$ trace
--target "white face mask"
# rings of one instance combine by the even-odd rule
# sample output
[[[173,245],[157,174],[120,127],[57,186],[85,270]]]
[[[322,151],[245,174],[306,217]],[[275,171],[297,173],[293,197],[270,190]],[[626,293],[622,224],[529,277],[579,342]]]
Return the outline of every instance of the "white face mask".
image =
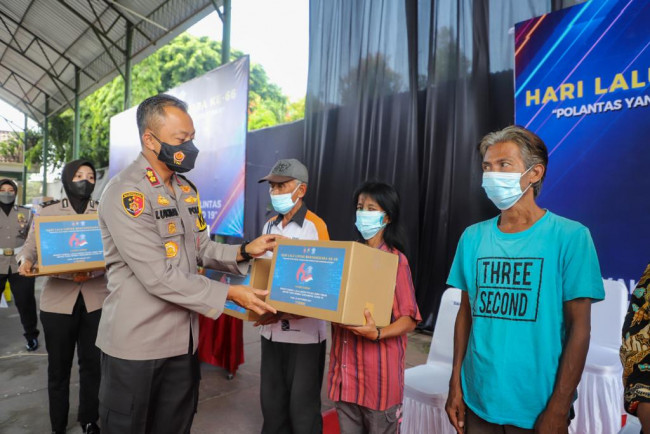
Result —
[[[532,166],[523,173],[495,172],[484,172],[482,185],[489,199],[502,211],[511,208],[523,195],[530,188],[531,184],[522,191],[520,184],[520,180],[532,167]]]
[[[388,224],[384,223],[385,212],[381,211],[372,211],[356,210],[356,220],[355,225],[365,240],[369,240],[373,237]]]
[[[275,211],[283,215],[291,211],[298,201],[299,200],[293,201],[292,198],[293,194],[297,191],[301,184],[299,182],[295,190],[291,193],[281,194],[273,195],[275,194],[270,194],[272,205]]]

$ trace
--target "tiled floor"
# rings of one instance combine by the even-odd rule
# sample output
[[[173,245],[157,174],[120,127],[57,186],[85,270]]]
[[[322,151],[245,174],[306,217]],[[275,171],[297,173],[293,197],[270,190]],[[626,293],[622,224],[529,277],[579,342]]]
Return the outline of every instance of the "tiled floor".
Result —
[[[11,302],[8,309],[0,309],[0,431],[5,434],[23,434],[46,433],[50,431],[46,380],[47,372],[47,357],[42,339],[40,349],[34,353],[27,353],[24,349],[24,341],[17,311]],[[192,429],[193,434],[214,434],[218,433],[239,434],[260,433],[262,419],[259,402],[260,343],[258,331],[249,324],[244,325],[245,360],[234,379],[228,381],[225,370],[202,364],[202,377],[199,408]],[[425,363],[431,339],[427,334],[414,333],[409,336],[409,344],[407,352],[407,367]],[[78,370],[73,368],[71,384],[69,433],[82,433],[75,421],[78,398]],[[323,410],[331,408],[332,404],[326,397],[323,389]]]

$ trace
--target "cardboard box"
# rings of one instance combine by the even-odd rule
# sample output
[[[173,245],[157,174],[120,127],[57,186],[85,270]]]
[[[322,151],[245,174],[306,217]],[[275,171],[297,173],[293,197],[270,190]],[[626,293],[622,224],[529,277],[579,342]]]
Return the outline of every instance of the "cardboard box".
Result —
[[[378,327],[384,327],[390,324],[399,256],[355,242],[329,241],[311,241],[283,239],[279,241],[274,253],[267,303],[274,307],[279,311],[350,325],[361,325],[365,323],[364,308],[369,309]]]
[[[36,216],[34,220],[34,226],[36,241],[38,260],[36,275],[40,275],[81,272],[104,269],[105,265],[102,239],[97,214],[80,214],[68,216]]]
[[[214,280],[231,285],[248,285],[254,288],[266,290],[268,286],[269,275],[271,266],[271,259],[255,259],[252,264],[249,275],[243,276],[218,271],[206,269],[206,276]],[[260,316],[256,313],[242,307],[231,301],[227,300],[224,307],[224,313],[231,316],[247,321],[257,321]]]

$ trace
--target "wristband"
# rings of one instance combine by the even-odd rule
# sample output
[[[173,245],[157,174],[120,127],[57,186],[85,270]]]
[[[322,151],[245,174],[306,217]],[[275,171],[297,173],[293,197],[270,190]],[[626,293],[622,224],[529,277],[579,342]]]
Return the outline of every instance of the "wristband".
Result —
[[[240,254],[242,257],[244,261],[249,261],[253,259],[253,257],[248,253],[247,253],[245,249],[246,247],[249,243],[250,242],[246,241],[242,244],[241,245],[240,250]]]
[[[374,338],[374,342],[379,342],[381,335],[381,330],[377,327],[376,327],[378,335],[377,336],[375,340]]]

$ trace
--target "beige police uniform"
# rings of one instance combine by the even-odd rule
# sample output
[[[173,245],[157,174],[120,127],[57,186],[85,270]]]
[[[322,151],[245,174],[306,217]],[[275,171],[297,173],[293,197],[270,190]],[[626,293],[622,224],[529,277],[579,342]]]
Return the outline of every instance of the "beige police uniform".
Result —
[[[40,300],[40,317],[44,332],[48,359],[48,390],[50,421],[54,432],[66,426],[68,421],[70,376],[76,350],[79,369],[79,395],[78,420],[83,423],[94,422],[99,418],[98,410],[99,406],[98,391],[100,380],[100,352],[95,343],[101,312],[102,304],[107,295],[106,281],[103,270],[89,273],[90,279],[83,282],[74,282],[74,274],[66,273],[48,276],[44,282]],[[78,214],[66,198],[41,204],[38,216],[74,216]],[[19,261],[28,260],[37,265],[38,258],[35,231],[31,231],[19,256]],[[97,214],[97,202],[89,199],[84,214]]]
[[[28,343],[27,347],[29,351],[35,350],[38,346],[37,310],[35,296],[34,277],[25,277],[18,274],[17,255],[24,245],[31,225],[32,215],[31,210],[25,207],[14,205],[7,214],[0,209],[0,291],[4,290],[7,281],[9,281],[11,289],[24,331],[24,335]]]
[[[75,304],[80,293],[81,293],[87,312],[93,312],[100,309],[108,293],[106,286],[106,280],[103,272],[94,272],[90,274],[91,278],[85,282],[77,283],[73,281],[74,275],[65,273],[47,277],[44,283],[40,298],[40,311],[64,314],[72,314]],[[69,203],[68,198],[64,198],[60,201],[51,201],[42,204],[38,216],[73,216],[78,214]],[[35,231],[30,231],[24,246],[18,256],[20,261],[27,259],[36,265],[38,261]],[[98,203],[90,199],[84,214],[96,214]]]
[[[222,312],[229,286],[197,274],[197,265],[238,274],[247,274],[249,262],[236,263],[239,246],[225,245],[211,241],[202,216],[197,191],[184,177],[173,175],[173,195],[168,192],[159,176],[151,169],[142,154],[137,159],[109,182],[103,194],[99,212],[107,271],[109,295],[105,301],[97,341],[99,348],[108,355],[127,360],[148,360],[172,357],[188,353],[191,332],[193,339],[192,352],[196,351],[198,343],[198,313],[216,319]]]
[[[16,255],[25,242],[31,221],[31,213],[29,209],[25,207],[14,205],[7,216],[4,212],[0,212],[0,274],[8,274],[17,272],[18,266],[16,259]]]
[[[188,433],[198,404],[199,364],[196,354],[198,339],[198,313],[215,319],[222,313],[229,286],[197,274],[198,265],[238,274],[247,274],[249,262],[238,264],[236,260],[240,246],[218,244],[209,239],[209,233],[201,213],[198,194],[193,185],[183,177],[174,174],[172,180],[173,195],[152,168],[142,154],[137,159],[109,182],[104,192],[99,212],[110,293],[104,304],[97,344],[105,354],[102,360],[102,377],[99,395],[102,432],[106,434],[139,433]]]

